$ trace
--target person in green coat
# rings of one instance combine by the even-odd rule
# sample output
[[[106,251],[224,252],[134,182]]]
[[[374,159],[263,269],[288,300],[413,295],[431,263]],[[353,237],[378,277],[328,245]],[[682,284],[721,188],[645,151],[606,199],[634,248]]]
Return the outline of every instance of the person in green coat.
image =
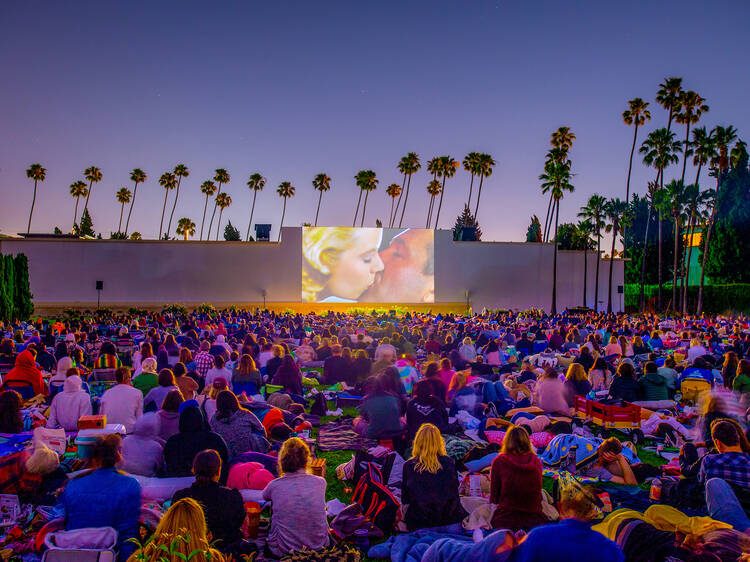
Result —
[[[649,401],[669,400],[669,394],[666,379],[658,373],[658,368],[655,362],[649,361],[644,366],[644,374],[639,378],[639,383],[643,391],[644,400]]]
[[[732,384],[733,390],[744,394],[750,394],[750,361],[744,359],[739,362],[736,375]]]
[[[143,361],[141,367],[143,371],[132,379],[132,385],[143,393],[144,397],[151,390],[157,386],[158,386],[158,376],[156,372],[157,363],[155,358],[149,357]]]

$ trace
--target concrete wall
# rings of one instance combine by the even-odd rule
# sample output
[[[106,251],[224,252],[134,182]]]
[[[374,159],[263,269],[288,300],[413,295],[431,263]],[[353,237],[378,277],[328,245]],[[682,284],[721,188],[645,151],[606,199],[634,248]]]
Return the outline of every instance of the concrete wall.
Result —
[[[197,304],[207,301],[218,305],[262,303],[265,290],[267,303],[294,303],[300,301],[302,228],[283,228],[281,243],[259,243],[176,241],[130,241],[47,239],[6,239],[0,242],[0,252],[13,254],[24,252],[29,259],[31,289],[38,307],[87,306],[96,305],[95,281],[105,281],[102,302],[108,306],[160,306],[167,303]],[[484,308],[526,309],[532,307],[547,309],[551,306],[553,249],[551,244],[453,242],[451,231],[435,231],[435,295],[438,303],[464,303],[468,299],[475,311]],[[583,252],[558,252],[558,310],[583,304]],[[624,282],[624,262],[615,260],[613,309],[621,310],[623,300],[615,288]],[[606,307],[609,262],[601,261],[599,292],[600,309]],[[588,305],[593,307],[596,256],[588,254]]]

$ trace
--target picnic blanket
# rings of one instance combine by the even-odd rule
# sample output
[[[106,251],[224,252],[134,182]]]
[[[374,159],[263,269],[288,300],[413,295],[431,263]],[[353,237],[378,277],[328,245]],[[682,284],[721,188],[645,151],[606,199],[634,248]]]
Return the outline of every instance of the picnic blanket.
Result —
[[[354,450],[365,450],[377,446],[377,442],[372,439],[361,436],[353,431],[353,419],[343,419],[336,421],[332,421],[321,425],[319,431],[317,439],[317,445],[320,451]]]
[[[575,450],[576,467],[581,468],[585,466],[596,458],[599,445],[604,441],[600,438],[587,438],[571,434],[563,434],[555,436],[540,457],[545,467],[551,467],[556,468],[560,466],[561,462],[567,458],[568,454],[571,450]],[[641,462],[627,447],[623,447],[622,453],[631,465]]]

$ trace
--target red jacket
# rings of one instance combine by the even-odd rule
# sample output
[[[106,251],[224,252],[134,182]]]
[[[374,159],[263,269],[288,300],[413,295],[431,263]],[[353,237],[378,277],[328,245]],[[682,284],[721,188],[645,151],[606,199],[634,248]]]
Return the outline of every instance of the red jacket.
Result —
[[[519,455],[503,453],[497,456],[491,465],[491,478],[490,502],[498,506],[493,516],[492,522],[493,528],[528,529],[545,521],[541,505],[542,481],[542,463],[536,454],[530,452]]]
[[[25,350],[16,357],[15,366],[4,378],[4,383],[12,382],[20,382],[30,384],[33,388],[35,395],[42,394],[47,395],[47,390],[41,372],[36,366],[34,357],[30,351]]]

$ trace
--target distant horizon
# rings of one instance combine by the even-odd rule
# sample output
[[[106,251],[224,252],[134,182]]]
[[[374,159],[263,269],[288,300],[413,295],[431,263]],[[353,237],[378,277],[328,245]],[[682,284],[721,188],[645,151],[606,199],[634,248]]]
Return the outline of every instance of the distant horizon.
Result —
[[[70,231],[75,203],[67,188],[91,165],[104,173],[89,202],[95,230],[106,237],[117,228],[120,210],[114,195],[120,187],[134,188],[128,173],[138,166],[150,176],[139,188],[129,230],[156,239],[165,194],[157,178],[180,162],[188,166],[191,175],[183,179],[170,235],[178,218],[188,217],[200,227],[204,201],[198,186],[218,168],[226,168],[232,179],[225,187],[234,202],[224,213],[222,229],[229,219],[245,238],[253,193],[245,186],[250,173],[259,172],[269,180],[258,197],[253,222],[271,223],[274,240],[283,208],[275,187],[287,180],[298,190],[286,206],[285,227],[314,221],[317,194],[310,184],[316,173],[328,173],[333,188],[323,196],[319,226],[351,225],[359,192],[353,179],[358,170],[374,169],[380,182],[368,201],[366,224],[389,220],[390,202],[384,188],[403,181],[395,165],[408,151],[419,153],[423,168],[413,177],[404,226],[424,228],[428,206],[426,161],[447,153],[460,162],[470,150],[488,153],[498,162],[484,184],[478,219],[485,241],[523,241],[532,215],[543,221],[547,203],[538,179],[553,130],[569,125],[578,138],[570,151],[575,190],[560,205],[560,222],[575,222],[578,210],[593,192],[623,199],[633,130],[621,121],[629,99],[640,97],[650,103],[652,119],[639,130],[638,146],[652,130],[667,126],[667,114],[654,100],[659,83],[669,76],[682,76],[684,88],[698,91],[711,108],[697,126],[734,125],[740,138],[750,141],[750,113],[746,109],[750,79],[736,64],[748,40],[749,4],[728,1],[706,5],[697,1],[622,6],[594,5],[581,10],[547,1],[532,7],[483,2],[466,5],[443,1],[367,4],[330,2],[326,10],[301,2],[277,5],[220,4],[209,8],[197,2],[122,5],[77,1],[62,5],[9,2],[0,23],[0,60],[5,72],[0,88],[0,198],[0,233],[25,233],[33,186],[24,171],[37,161],[47,169],[47,181],[40,183],[31,232]],[[470,176],[462,167],[447,182],[439,229],[451,229],[468,196]],[[643,165],[636,149],[630,192],[642,195],[655,172]],[[665,180],[680,176],[682,161],[667,171]],[[684,139],[684,126],[672,124],[678,140]],[[628,23],[641,6],[638,29]],[[701,187],[713,186],[705,170]],[[687,179],[696,174],[689,161]]]

